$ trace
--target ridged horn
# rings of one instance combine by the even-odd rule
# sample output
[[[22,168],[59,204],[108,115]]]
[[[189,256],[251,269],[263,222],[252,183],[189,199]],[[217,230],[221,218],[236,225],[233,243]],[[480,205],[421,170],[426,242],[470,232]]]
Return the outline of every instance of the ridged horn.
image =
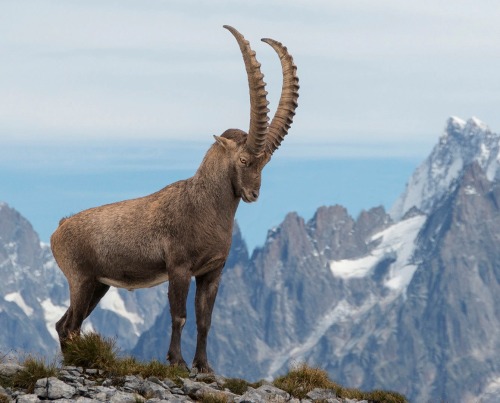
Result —
[[[229,30],[237,40],[242,54],[247,72],[250,96],[250,122],[248,136],[246,142],[247,149],[253,154],[257,156],[261,155],[264,151],[269,124],[267,93],[265,89],[266,84],[263,79],[264,77],[260,70],[261,64],[257,61],[255,52],[251,49],[248,41],[234,28],[225,24],[223,27]]]
[[[280,145],[287,133],[293,121],[293,117],[298,104],[298,100],[299,80],[296,73],[297,69],[292,57],[288,52],[287,48],[279,42],[268,38],[263,38],[262,41],[268,43],[276,51],[280,58],[282,69],[283,79],[282,90],[278,107],[276,112],[272,120],[267,137],[265,150],[270,157]]]

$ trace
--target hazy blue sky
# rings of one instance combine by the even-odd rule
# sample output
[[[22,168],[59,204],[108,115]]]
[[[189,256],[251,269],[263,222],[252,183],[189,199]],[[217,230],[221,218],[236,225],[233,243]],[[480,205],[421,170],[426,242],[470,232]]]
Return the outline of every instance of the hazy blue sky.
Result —
[[[29,218],[46,242],[61,216],[95,205],[150,193],[175,180],[192,175],[213,138],[231,126],[247,130],[249,106],[246,76],[239,49],[232,35],[221,27],[224,23],[235,26],[252,43],[265,75],[273,114],[279,95],[281,79],[280,64],[273,50],[259,39],[267,36],[283,42],[295,58],[301,83],[299,106],[290,134],[265,171],[261,200],[256,204],[243,206],[239,214],[241,226],[251,245],[262,243],[267,229],[279,223],[287,211],[296,210],[308,219],[320,204],[344,203],[354,214],[380,203],[389,206],[404,187],[408,175],[432,148],[450,115],[481,118],[495,131],[500,131],[500,8],[496,1],[391,1],[320,0],[238,1],[222,0],[200,1],[119,0],[69,1],[5,1],[0,1],[0,197]]]

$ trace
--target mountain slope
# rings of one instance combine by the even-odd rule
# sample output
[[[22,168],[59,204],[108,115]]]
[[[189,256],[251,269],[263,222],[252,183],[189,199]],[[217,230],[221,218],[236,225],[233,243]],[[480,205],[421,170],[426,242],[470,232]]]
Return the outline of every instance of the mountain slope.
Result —
[[[364,212],[354,221],[342,206],[322,207],[308,223],[295,214],[289,214],[281,225],[271,230],[263,247],[256,250],[247,263],[245,259],[226,267],[214,314],[213,328],[209,343],[209,356],[218,372],[255,379],[279,375],[295,362],[303,361],[326,368],[333,378],[353,387],[394,389],[406,394],[414,401],[495,401],[500,379],[498,371],[500,351],[497,334],[499,314],[500,253],[497,246],[500,239],[499,182],[497,176],[500,138],[475,118],[465,122],[451,117],[436,147],[411,178],[405,191],[388,216],[381,207]],[[166,322],[160,327],[154,326],[141,337],[135,351],[137,355],[157,351],[152,336],[164,334]],[[187,354],[192,354],[195,337],[193,325],[185,333]]]
[[[451,117],[443,134],[429,156],[415,172],[389,215],[381,206],[362,213],[354,220],[342,206],[320,207],[309,222],[294,213],[288,214],[282,223],[269,231],[265,244],[250,255],[236,225],[234,230],[232,249],[225,268],[215,307],[208,345],[209,358],[215,370],[222,375],[256,380],[286,372],[289,366],[301,361],[327,369],[333,379],[352,387],[393,389],[405,394],[413,401],[496,402],[500,393],[500,249],[500,184],[499,165],[500,137],[477,119],[466,121]],[[0,316],[8,331],[0,331],[1,344],[48,352],[57,347],[53,334],[53,324],[67,304],[66,282],[56,267],[47,247],[40,244],[30,225],[12,209],[2,203],[0,207],[0,270],[6,281],[0,285]],[[118,335],[118,343],[142,358],[164,359],[168,347],[170,319],[165,286],[132,293],[114,289],[90,318],[90,325],[106,335]],[[188,362],[193,358],[196,338],[194,295],[191,290],[188,303],[188,318],[183,337],[184,354]],[[22,332],[18,339],[11,336]]]

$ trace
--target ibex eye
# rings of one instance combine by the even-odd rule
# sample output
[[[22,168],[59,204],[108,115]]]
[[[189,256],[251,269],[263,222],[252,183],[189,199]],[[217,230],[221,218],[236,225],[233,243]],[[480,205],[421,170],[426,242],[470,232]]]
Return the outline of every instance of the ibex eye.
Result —
[[[245,165],[247,164],[247,160],[243,158],[240,158],[240,162]]]

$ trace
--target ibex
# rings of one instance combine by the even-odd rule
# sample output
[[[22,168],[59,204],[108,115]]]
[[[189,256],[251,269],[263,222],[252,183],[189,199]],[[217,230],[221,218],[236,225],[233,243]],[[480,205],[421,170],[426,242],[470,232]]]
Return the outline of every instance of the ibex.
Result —
[[[186,320],[186,301],[191,278],[196,278],[195,306],[197,330],[197,345],[192,367],[201,372],[212,372],[207,359],[206,347],[212,312],[223,267],[230,250],[234,218],[240,199],[248,203],[256,201],[259,196],[262,170],[281,143],[290,128],[297,104],[299,84],[292,57],[281,43],[271,39],[262,39],[276,51],[281,61],[283,82],[280,100],[274,118],[269,122],[265,85],[258,61],[247,40],[235,29],[224,25],[236,38],[242,53],[248,77],[251,109],[248,134],[238,129],[229,129],[216,138],[193,177],[176,182],[148,196],[88,209],[61,221],[51,238],[51,247],[56,261],[68,280],[70,292],[70,306],[56,325],[63,353],[68,339],[80,332],[82,323],[90,314],[111,286],[132,289],[151,287],[169,281],[168,297],[172,319],[172,332],[167,358],[171,365],[187,366],[181,353],[181,333]]]

